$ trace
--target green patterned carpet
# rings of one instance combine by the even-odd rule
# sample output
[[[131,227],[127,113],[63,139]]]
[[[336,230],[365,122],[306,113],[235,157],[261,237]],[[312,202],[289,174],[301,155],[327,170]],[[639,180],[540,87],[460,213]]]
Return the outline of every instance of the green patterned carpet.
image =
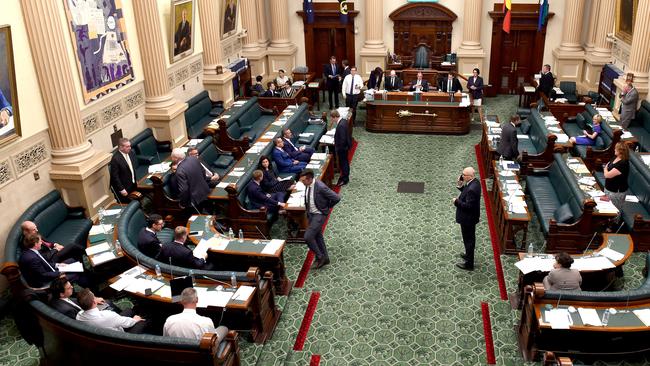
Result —
[[[341,202],[334,210],[325,233],[332,263],[320,270],[310,272],[304,288],[294,288],[289,297],[278,300],[283,308],[283,314],[273,337],[264,346],[241,342],[243,365],[308,365],[312,354],[322,355],[321,365],[485,365],[486,357],[480,303],[485,300],[490,305],[497,365],[524,365],[517,351],[514,327],[520,315],[506,302],[500,300],[484,209],[477,229],[476,270],[467,273],[454,266],[463,250],[459,227],[454,223],[454,208],[450,201],[458,194],[454,184],[462,168],[476,165],[473,146],[480,140],[480,125],[476,121],[470,134],[463,136],[404,135],[367,133],[359,123],[353,134],[359,143],[351,168],[351,183],[343,188]],[[37,352],[22,341],[12,321],[4,318],[0,323],[0,364],[36,365]],[[292,350],[312,291],[320,291],[320,297],[303,351]],[[288,245],[285,255],[289,278],[295,282],[307,252],[306,245]],[[518,98],[510,96],[486,99],[485,110],[504,119],[515,111]],[[635,287],[640,281],[641,256],[635,254],[626,268],[626,287]],[[515,289],[517,275],[513,257],[502,256],[508,291]],[[402,180],[426,183],[424,194],[397,193],[397,183]],[[274,228],[273,237],[283,238],[284,223],[280,221]],[[620,361],[606,365],[630,365],[636,363]]]

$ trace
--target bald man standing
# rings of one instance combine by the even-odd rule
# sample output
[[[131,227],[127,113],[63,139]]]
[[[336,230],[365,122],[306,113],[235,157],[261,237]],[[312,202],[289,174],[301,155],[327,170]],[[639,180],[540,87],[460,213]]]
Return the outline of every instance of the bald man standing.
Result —
[[[459,196],[451,201],[456,207],[456,221],[460,226],[465,249],[465,253],[460,255],[464,261],[456,264],[459,268],[470,271],[474,269],[474,256],[476,237],[475,231],[476,225],[479,221],[480,211],[480,183],[475,177],[475,170],[471,167],[466,167],[459,178],[457,183],[457,187],[461,192]]]

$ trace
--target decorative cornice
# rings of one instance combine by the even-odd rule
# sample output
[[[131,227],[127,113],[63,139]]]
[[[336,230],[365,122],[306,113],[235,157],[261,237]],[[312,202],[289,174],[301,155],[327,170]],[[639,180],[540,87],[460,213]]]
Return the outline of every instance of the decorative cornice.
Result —
[[[33,168],[40,165],[50,159],[49,156],[46,145],[44,141],[41,141],[36,143],[16,154],[12,155],[13,164],[17,177],[23,176],[25,174]]]

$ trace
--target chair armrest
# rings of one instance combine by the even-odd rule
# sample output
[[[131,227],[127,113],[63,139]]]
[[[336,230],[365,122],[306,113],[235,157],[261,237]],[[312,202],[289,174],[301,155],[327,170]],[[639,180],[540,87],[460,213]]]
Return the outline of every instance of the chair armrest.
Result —
[[[68,213],[67,218],[76,219],[81,219],[86,218],[85,213],[82,208],[82,210],[70,210]]]
[[[223,105],[223,101],[215,101],[211,102],[212,104],[212,108],[223,108],[224,104]]]
[[[265,108],[258,104],[258,109],[259,107],[262,113],[262,114],[269,115],[274,115],[274,111],[271,109]]]
[[[172,148],[172,144],[171,141],[156,141],[157,145],[158,151],[167,152],[171,152]]]
[[[577,119],[575,116],[573,117],[568,117],[565,121],[565,123],[576,123]]]
[[[213,145],[216,149],[218,154],[223,155],[231,156],[233,155],[232,151],[230,151],[222,150],[222,149],[215,145]]]
[[[152,161],[153,161],[153,157],[149,157],[141,155],[136,155],[136,159],[138,160],[138,163],[142,164],[151,165]]]

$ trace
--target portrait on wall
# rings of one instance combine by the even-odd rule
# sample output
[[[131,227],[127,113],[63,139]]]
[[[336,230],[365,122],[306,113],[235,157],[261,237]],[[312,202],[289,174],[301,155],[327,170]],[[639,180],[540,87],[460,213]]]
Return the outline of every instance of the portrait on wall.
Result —
[[[237,16],[238,0],[223,0],[222,6],[223,12],[223,17],[222,28],[223,26],[222,38],[225,38],[235,33],[237,25]]]
[[[194,5],[194,0],[172,0],[171,13],[171,26],[172,32],[170,50],[171,57],[170,60],[172,63],[180,59],[193,53]]]
[[[85,104],[95,100],[125,85],[134,80],[134,74],[127,36],[121,0],[64,0],[65,9],[75,50]]]
[[[20,135],[20,129],[19,114],[16,83],[10,26],[0,26],[0,145],[19,137]]]
[[[638,0],[617,0],[616,9],[616,29],[615,36],[631,45],[638,4]]]

